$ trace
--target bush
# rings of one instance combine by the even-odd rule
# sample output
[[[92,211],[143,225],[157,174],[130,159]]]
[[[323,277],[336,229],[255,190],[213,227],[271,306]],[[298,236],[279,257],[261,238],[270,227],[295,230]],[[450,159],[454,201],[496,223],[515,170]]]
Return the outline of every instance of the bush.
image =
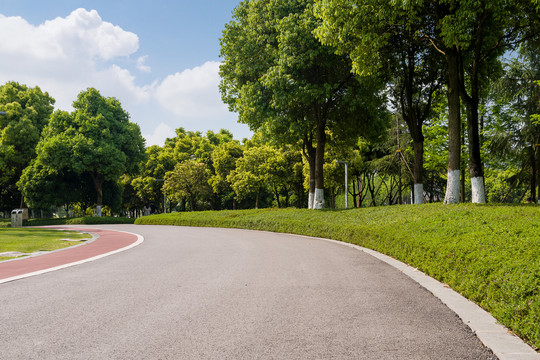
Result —
[[[36,226],[59,225],[64,225],[87,224],[87,225],[94,224],[133,224],[135,220],[134,218],[114,217],[109,217],[105,216],[101,217],[89,216],[84,217],[70,218],[62,218],[40,219],[30,219],[23,222],[23,226]]]

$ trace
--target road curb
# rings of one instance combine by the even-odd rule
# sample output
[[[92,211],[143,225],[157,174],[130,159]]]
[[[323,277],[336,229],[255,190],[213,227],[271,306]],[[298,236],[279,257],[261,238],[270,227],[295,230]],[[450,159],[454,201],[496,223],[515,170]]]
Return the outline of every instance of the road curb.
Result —
[[[438,298],[449,308],[456,313],[459,317],[477,336],[484,345],[493,351],[499,360],[540,360],[540,354],[502,325],[489,313],[474,303],[444,284],[413,267],[403,263],[391,257],[370,249],[344,242],[335,240],[299,235],[294,235],[301,237],[325,241],[350,247],[364,252],[384,262],[400,271],[415,281]]]

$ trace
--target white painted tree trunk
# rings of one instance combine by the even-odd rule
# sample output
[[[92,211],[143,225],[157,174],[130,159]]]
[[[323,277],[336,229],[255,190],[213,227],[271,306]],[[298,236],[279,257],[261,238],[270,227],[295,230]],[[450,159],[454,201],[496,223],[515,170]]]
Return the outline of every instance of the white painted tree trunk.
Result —
[[[447,204],[455,204],[459,203],[460,199],[460,169],[456,170],[452,170],[448,171],[447,187],[446,192],[444,203]]]
[[[308,197],[308,209],[313,209],[314,199],[314,193],[310,191]]]
[[[423,184],[414,184],[414,204],[423,204],[424,202],[424,193]]]
[[[97,205],[96,208],[96,216],[100,217],[102,216],[102,212],[101,211],[102,207],[101,205]]]
[[[473,203],[485,203],[485,193],[484,178],[482,177],[473,177],[475,178],[471,178],[472,202]]]
[[[325,204],[324,197],[324,189],[317,189],[316,187],[315,191],[313,205],[313,209],[323,209]]]

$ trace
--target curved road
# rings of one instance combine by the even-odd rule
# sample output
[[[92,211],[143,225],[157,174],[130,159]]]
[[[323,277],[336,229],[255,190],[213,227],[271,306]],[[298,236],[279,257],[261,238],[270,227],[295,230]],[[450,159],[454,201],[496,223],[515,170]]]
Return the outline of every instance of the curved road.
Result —
[[[429,292],[394,268],[364,253],[351,248],[320,240],[286,235],[237,230],[157,226],[110,225],[101,228],[130,231],[145,236],[145,242],[130,250],[89,263],[0,285],[0,359],[370,359],[495,359],[458,317]]]

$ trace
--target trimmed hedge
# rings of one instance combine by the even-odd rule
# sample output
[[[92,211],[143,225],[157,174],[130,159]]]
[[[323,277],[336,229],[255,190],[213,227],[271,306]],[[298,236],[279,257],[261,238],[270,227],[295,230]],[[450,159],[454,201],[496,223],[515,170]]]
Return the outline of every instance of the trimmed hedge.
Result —
[[[36,226],[59,225],[67,225],[84,224],[88,225],[93,224],[133,224],[135,220],[134,218],[115,217],[101,216],[103,217],[88,216],[84,216],[86,217],[68,218],[39,219],[30,219],[23,222],[23,226]]]
[[[137,219],[136,224],[199,226],[238,228],[299,234],[333,239],[352,243],[379,251],[417,268],[451,287],[488,311],[500,322],[534,346],[540,347],[540,207],[532,205],[515,206],[507,205],[485,205],[463,204],[458,205],[424,204],[341,210],[269,209],[230,211],[215,211],[165,214],[149,216]]]

